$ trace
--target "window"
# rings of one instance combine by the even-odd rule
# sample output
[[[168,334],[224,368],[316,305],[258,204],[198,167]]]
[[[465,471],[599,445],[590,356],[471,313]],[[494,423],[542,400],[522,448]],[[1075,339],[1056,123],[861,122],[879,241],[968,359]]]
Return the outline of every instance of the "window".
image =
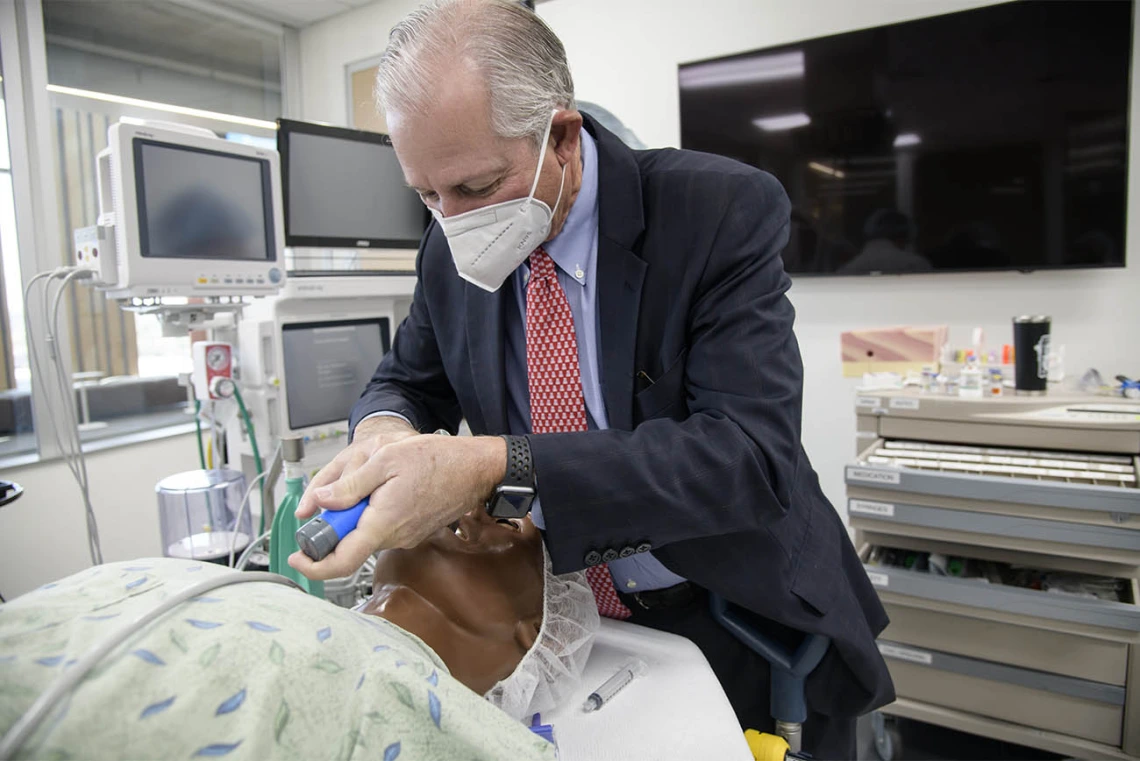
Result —
[[[24,322],[22,284],[11,161],[8,135],[7,110],[2,71],[0,69],[0,339],[4,343],[0,348],[0,456],[31,452],[36,450],[29,391],[31,382]]]
[[[281,63],[282,33],[237,23],[231,18],[214,18],[200,8],[163,0],[99,3],[83,0],[42,0],[54,163],[61,245],[53,256],[40,256],[39,265],[44,269],[73,261],[72,230],[95,223],[98,213],[96,155],[107,146],[107,127],[124,117],[180,122],[207,127],[221,136],[237,132],[246,140],[274,139],[274,121],[282,112]],[[164,337],[157,318],[121,308],[90,288],[77,287],[67,295],[65,317],[71,336],[73,377],[82,413],[81,436],[87,441],[187,422],[187,390],[178,385],[178,375],[191,369],[190,336]],[[18,381],[20,343],[13,337],[11,342]],[[0,228],[3,232],[3,183],[0,177]],[[11,258],[5,250],[5,276]]]

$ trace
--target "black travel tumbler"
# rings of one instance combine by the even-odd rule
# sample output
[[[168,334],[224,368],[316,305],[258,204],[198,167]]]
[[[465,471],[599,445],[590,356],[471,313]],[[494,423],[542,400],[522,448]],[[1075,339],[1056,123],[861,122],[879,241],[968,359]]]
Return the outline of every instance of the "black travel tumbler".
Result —
[[[1042,395],[1046,393],[1051,323],[1051,318],[1047,316],[1020,316],[1013,319],[1014,348],[1015,352],[1015,388],[1017,394],[1034,395]]]

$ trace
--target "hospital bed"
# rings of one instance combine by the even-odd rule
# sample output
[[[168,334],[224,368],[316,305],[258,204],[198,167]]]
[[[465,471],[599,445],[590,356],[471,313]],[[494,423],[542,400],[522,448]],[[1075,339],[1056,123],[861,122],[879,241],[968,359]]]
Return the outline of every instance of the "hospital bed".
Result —
[[[553,725],[561,761],[603,761],[649,757],[658,761],[688,761],[705,758],[726,761],[751,761],[752,757],[732,708],[709,664],[696,645],[682,637],[627,623],[603,619],[579,688],[559,710],[542,716],[542,722]],[[583,713],[582,704],[590,693],[632,658],[640,658],[648,665],[645,675],[636,678],[606,705],[594,713]]]
[[[713,616],[740,640],[768,660],[772,668],[772,684],[757,687],[770,690],[777,735],[760,735],[752,731],[750,743],[745,741],[734,712],[707,660],[694,643],[682,637],[623,622],[603,619],[579,689],[560,708],[541,719],[554,726],[561,758],[565,761],[650,758],[662,761],[708,758],[720,761],[783,761],[790,746],[794,753],[800,749],[800,724],[807,718],[803,683],[830,646],[829,638],[811,634],[791,653],[741,622],[726,601],[714,595],[711,602]],[[648,666],[645,675],[634,679],[619,695],[597,712],[586,713],[580,708],[590,692],[633,658],[641,658]]]

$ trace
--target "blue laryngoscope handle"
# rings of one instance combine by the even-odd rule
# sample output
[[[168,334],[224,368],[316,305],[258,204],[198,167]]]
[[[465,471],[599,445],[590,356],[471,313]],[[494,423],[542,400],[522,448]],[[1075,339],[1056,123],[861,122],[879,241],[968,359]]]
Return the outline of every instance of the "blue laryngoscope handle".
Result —
[[[339,539],[343,540],[346,535],[355,529],[363,512],[369,503],[369,498],[365,498],[354,506],[344,510],[323,510],[319,517],[334,529]]]

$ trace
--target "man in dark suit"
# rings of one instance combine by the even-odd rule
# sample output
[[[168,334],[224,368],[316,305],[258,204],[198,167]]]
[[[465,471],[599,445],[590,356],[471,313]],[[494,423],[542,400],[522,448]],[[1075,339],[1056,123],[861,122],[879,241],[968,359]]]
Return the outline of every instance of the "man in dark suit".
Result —
[[[834,509],[827,501],[800,442],[802,369],[780,253],[788,239],[789,203],[774,177],[728,159],[676,150],[633,151],[576,108],[563,46],[539,18],[511,3],[486,0],[437,3],[414,13],[393,30],[376,88],[405,177],[437,218],[423,237],[417,264],[419,279],[411,311],[352,414],[353,442],[310,486],[298,514],[305,518],[320,506],[342,508],[373,495],[357,529],[319,564],[296,554],[289,561],[315,579],[350,573],[378,548],[412,546],[474,508],[508,521],[530,510],[543,535],[556,573],[587,568],[602,613],[682,634],[702,648],[745,727],[768,728],[768,666],[710,618],[707,594],[721,594],[767,635],[792,646],[806,633],[827,634],[833,643],[809,682],[805,749],[822,758],[854,758],[854,717],[893,699],[891,681],[873,640],[888,621]],[[439,429],[454,431],[465,417],[475,437],[424,436]]]

